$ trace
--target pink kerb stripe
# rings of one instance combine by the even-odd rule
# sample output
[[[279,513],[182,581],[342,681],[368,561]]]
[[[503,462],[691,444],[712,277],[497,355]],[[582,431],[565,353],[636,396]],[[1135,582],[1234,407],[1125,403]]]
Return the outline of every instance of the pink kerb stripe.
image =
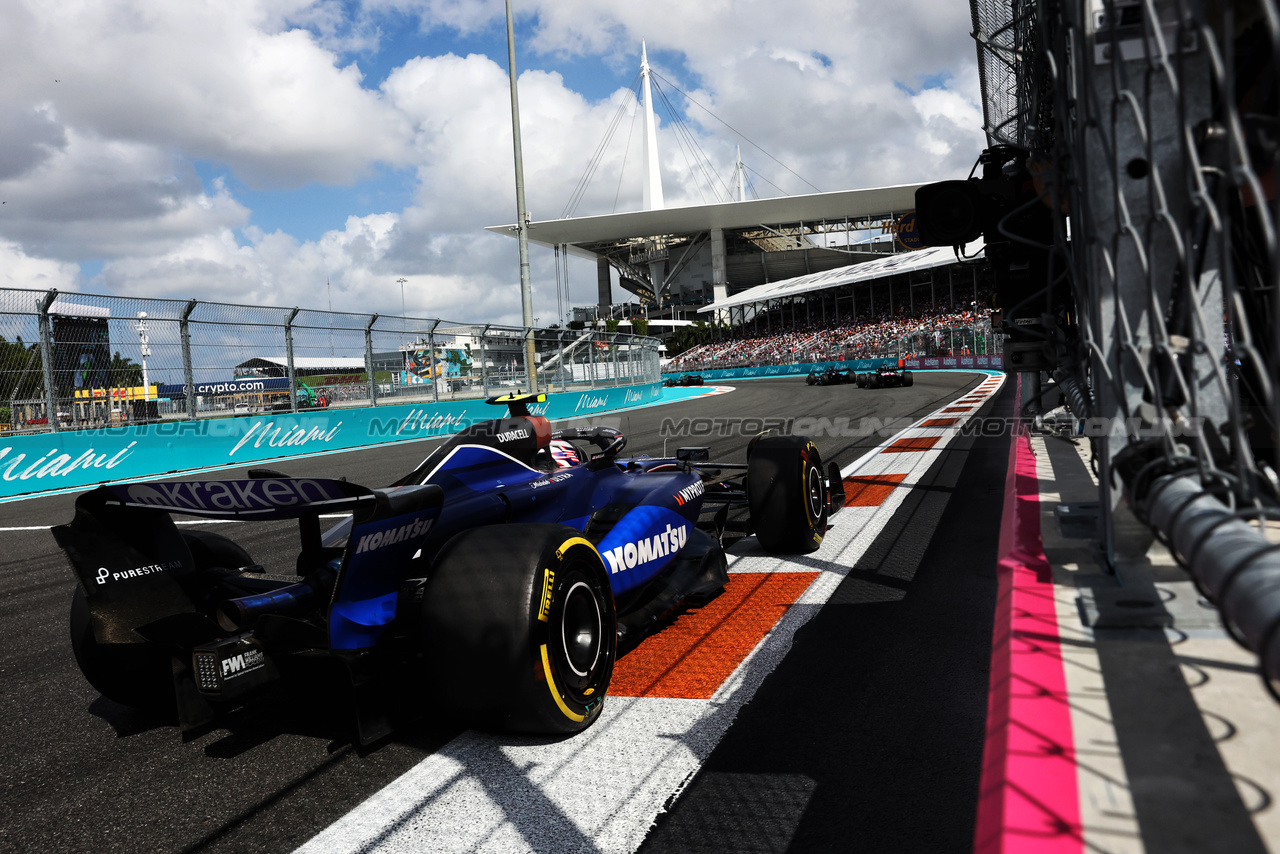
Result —
[[[1045,556],[1040,535],[1038,489],[1034,456],[1027,435],[1018,432],[1012,439],[999,547],[998,596],[994,625],[988,717],[974,844],[974,854],[1022,854],[1026,852],[1061,854],[1083,852],[1076,761],[1052,580],[1052,569]],[[1015,401],[1021,399],[1021,379],[1014,387]]]

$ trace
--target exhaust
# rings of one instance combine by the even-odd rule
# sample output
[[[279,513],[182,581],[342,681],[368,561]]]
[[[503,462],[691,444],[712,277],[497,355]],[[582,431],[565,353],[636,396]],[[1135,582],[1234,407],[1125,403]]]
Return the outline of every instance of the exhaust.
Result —
[[[228,600],[218,607],[217,622],[222,629],[229,632],[238,632],[247,629],[263,614],[293,615],[305,611],[313,606],[316,596],[315,590],[306,581],[285,586],[269,592]]]

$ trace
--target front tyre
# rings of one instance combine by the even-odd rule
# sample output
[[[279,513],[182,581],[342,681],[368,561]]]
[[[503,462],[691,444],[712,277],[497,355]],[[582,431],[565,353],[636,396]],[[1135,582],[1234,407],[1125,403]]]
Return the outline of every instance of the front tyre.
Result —
[[[902,379],[901,381],[903,387],[911,387],[913,384],[913,379],[912,372],[908,370],[904,370],[901,375]]]
[[[607,570],[596,548],[573,528],[548,524],[510,524],[471,529],[452,538],[441,551],[426,587],[421,614],[425,653],[433,691],[451,711],[473,724],[491,728],[543,734],[567,734],[583,730],[598,717],[610,682],[616,653],[617,621]]]
[[[746,489],[751,521],[758,540],[765,550],[779,554],[799,554],[813,552],[821,545],[826,529],[828,510],[828,499],[820,455],[816,446],[805,436],[766,436],[755,440],[750,448]]]

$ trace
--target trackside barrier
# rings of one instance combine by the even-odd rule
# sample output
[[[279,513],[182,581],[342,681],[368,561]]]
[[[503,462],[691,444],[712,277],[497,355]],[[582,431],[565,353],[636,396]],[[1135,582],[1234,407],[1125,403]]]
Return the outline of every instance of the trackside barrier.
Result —
[[[855,360],[814,362],[711,370],[670,371],[663,375],[669,377],[678,377],[687,374],[698,374],[708,381],[804,375],[832,368],[839,370],[870,371],[885,366],[895,366],[898,360],[893,357]],[[904,366],[909,369],[1003,369],[1002,355],[996,354],[917,358],[904,360]]]
[[[730,369],[677,371],[669,372],[663,376],[677,377],[687,374],[696,374],[702,376],[704,380],[719,380],[785,376],[806,375],[812,372],[820,372],[832,367],[842,370],[870,371],[885,365],[896,364],[896,359],[878,358],[858,360],[797,363],[791,364],[734,368]]]
[[[241,464],[318,452],[346,450],[394,442],[450,435],[471,424],[500,416],[504,411],[475,399],[449,402],[329,410],[192,421],[179,421],[9,437],[0,441],[0,499],[32,493],[94,485],[104,481],[152,477],[159,474]],[[648,404],[663,398],[661,383],[639,385],[551,394],[545,403],[530,406],[531,412],[555,419],[594,415]]]
[[[922,369],[928,370],[937,369],[959,369],[966,370],[978,368],[987,369],[1003,370],[1003,357],[999,354],[993,355],[972,355],[929,357],[924,357],[904,360],[904,366],[911,370]]]

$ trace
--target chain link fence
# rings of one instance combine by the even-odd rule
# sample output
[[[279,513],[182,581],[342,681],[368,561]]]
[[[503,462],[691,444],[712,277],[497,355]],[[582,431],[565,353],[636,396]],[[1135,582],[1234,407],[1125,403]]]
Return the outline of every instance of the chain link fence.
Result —
[[[0,433],[24,433],[248,414],[487,397],[531,387],[525,335],[533,340],[540,390],[559,391],[660,381],[657,339],[609,332],[537,329],[289,308],[0,288]]]
[[[1223,615],[1227,630],[1259,655],[1273,691],[1280,674],[1280,479],[1277,475],[1277,427],[1280,423],[1280,296],[1275,173],[1280,141],[1280,11],[1275,0],[1194,3],[1175,0],[1080,0],[972,4],[990,149],[984,153],[989,186],[1020,174],[1033,191],[1000,208],[998,222],[985,232],[993,265],[992,240],[1003,241],[1007,258],[1030,258],[1033,275],[1019,280],[1011,263],[1002,272],[1007,315],[1028,324],[1008,331],[1013,367],[1024,371],[1024,412],[1035,412],[1041,376],[1052,375],[1077,420],[1088,425],[1100,487],[1100,537],[1106,559],[1115,562],[1120,499],[1164,541]]]

